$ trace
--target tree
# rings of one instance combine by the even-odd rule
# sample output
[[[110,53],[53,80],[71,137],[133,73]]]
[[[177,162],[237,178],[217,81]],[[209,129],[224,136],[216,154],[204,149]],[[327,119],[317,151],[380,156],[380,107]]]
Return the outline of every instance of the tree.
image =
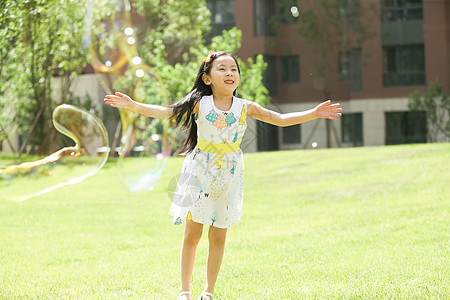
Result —
[[[1,103],[3,109],[9,109],[12,113],[9,118],[2,119],[1,129],[14,127],[18,134],[25,134],[25,139],[20,151],[21,153],[27,144],[38,146],[38,154],[44,154],[55,151],[58,147],[56,143],[57,135],[52,123],[52,113],[55,106],[68,100],[70,84],[76,74],[80,73],[86,62],[86,54],[81,46],[82,31],[78,30],[83,25],[83,12],[76,1],[38,0],[40,1],[7,1],[3,8],[1,23],[5,32],[11,31],[9,40],[14,39],[7,50],[8,61],[2,61],[2,66],[10,72],[6,77],[1,77]],[[55,100],[52,83],[53,76],[61,76],[62,94]],[[13,131],[8,130],[6,136]]]
[[[14,47],[19,31],[10,11],[15,11],[14,3],[4,1],[0,3],[0,79],[0,108],[1,106],[0,115],[0,143],[6,140],[10,146],[14,153],[16,150],[9,139],[9,134],[13,129],[15,123],[13,121],[13,113],[12,109],[13,104],[8,104],[7,98],[5,96],[8,86],[7,82],[9,82],[12,77],[10,72],[13,71],[12,64],[9,63],[9,57],[10,53]]]
[[[144,76],[140,85],[140,89],[136,89],[138,82],[133,74],[132,69],[127,70],[123,76],[117,79],[114,83],[114,89],[124,91],[132,95],[134,99],[151,104],[161,104],[165,105],[170,104],[182,99],[191,89],[200,64],[204,57],[212,50],[216,50],[225,49],[235,54],[240,50],[242,33],[234,27],[233,29],[223,32],[222,36],[217,36],[213,38],[211,44],[207,45],[200,43],[191,46],[187,51],[182,54],[180,61],[172,65],[169,60],[164,58],[166,54],[163,48],[158,52],[159,56],[158,60],[154,61],[153,72],[159,76],[164,84],[163,90],[155,78],[151,76]],[[267,105],[268,101],[268,92],[262,82],[262,76],[267,64],[264,61],[262,55],[258,55],[254,61],[251,57],[246,62],[239,58],[238,61],[241,71],[241,81],[236,95],[244,98],[253,100],[263,106]],[[149,135],[162,130],[162,121],[154,119],[148,129],[153,131]],[[184,138],[171,129],[172,135],[179,137],[177,142],[173,145],[175,149]],[[145,119],[145,116],[137,116],[137,118]],[[141,96],[137,92],[142,92]]]
[[[329,99],[339,84],[340,71],[337,62],[339,51],[347,51],[353,48],[360,48],[366,40],[375,36],[375,33],[369,30],[370,17],[375,15],[375,8],[366,4],[362,1],[358,0],[316,0],[311,8],[300,13],[299,20],[297,24],[297,30],[313,48],[317,56],[314,63],[319,82],[320,80],[324,98]],[[333,124],[327,119],[327,147],[330,147],[331,141],[330,129]],[[336,132],[335,134],[336,141],[339,143]]]
[[[137,55],[148,66],[142,69],[148,70],[147,75],[137,79],[135,72],[136,68],[131,61],[125,72],[119,78],[110,80],[111,84],[110,90],[120,90],[131,95],[135,100],[152,104],[167,105],[182,99],[191,89],[200,64],[204,57],[213,50],[226,50],[235,54],[240,50],[242,34],[236,28],[223,32],[222,36],[214,37],[211,43],[207,44],[206,39],[210,30],[210,13],[207,9],[204,0],[198,0],[189,2],[164,0],[165,6],[161,5],[161,1],[134,1],[132,13],[138,16],[133,23],[137,36],[138,46],[131,56]],[[242,97],[252,99],[265,106],[268,101],[268,93],[262,82],[262,75],[266,66],[261,55],[256,60],[250,59],[245,62],[239,59],[242,78],[238,94]],[[160,132],[163,126],[161,120],[152,120],[150,126],[145,125],[145,116],[136,116],[141,121],[135,121],[134,127],[139,123],[141,128],[147,128],[148,134]],[[130,124],[128,113],[121,112],[122,122],[126,120],[122,128],[123,135]],[[175,149],[178,143],[173,143]]]
[[[152,67],[153,72],[160,76],[169,94],[169,104],[177,101],[184,97],[192,87],[200,63],[207,54],[213,50],[226,50],[237,54],[241,46],[242,33],[235,28],[228,31],[224,31],[222,35],[213,38],[211,43],[207,43],[205,38],[210,30],[210,13],[207,8],[204,0],[199,0],[187,2],[183,1],[165,0],[163,6],[160,0],[143,1],[143,0],[133,2],[135,13],[143,18],[140,23],[136,24],[139,45],[136,52],[141,59]],[[262,73],[266,67],[261,56],[257,56],[256,60],[249,59],[245,62],[239,58],[242,75],[241,85],[239,89],[240,96],[246,97],[264,105],[268,103],[267,91],[262,84]],[[128,90],[132,93],[136,85],[136,80],[130,76],[133,69],[129,68],[127,72],[115,83],[115,87]],[[148,78],[150,82],[145,85],[149,87],[145,100],[157,104],[163,103],[159,88],[153,84],[154,78]]]
[[[56,133],[51,122],[52,113],[55,106],[73,100],[70,91],[71,84],[76,75],[80,74],[88,59],[88,50],[83,46],[86,10],[86,5],[90,8],[96,27],[91,28],[94,36],[103,34],[105,30],[104,21],[115,12],[118,3],[129,5],[127,0],[114,1],[102,0],[91,1],[87,0],[61,1],[55,0],[39,0],[35,1],[8,1],[1,4],[2,13],[0,19],[0,64],[0,102],[2,110],[0,117],[0,141],[7,138],[13,126],[17,133],[24,135],[24,143],[20,150],[24,150],[25,145],[37,145],[40,154],[56,151]],[[241,33],[236,30],[225,32],[223,36],[215,39],[211,45],[205,46],[205,38],[210,30],[210,14],[203,0],[182,1],[168,0],[136,0],[132,2],[131,11],[137,46],[132,54],[140,57],[147,68],[147,76],[137,79],[131,57],[126,55],[127,64],[117,72],[104,74],[104,87],[109,91],[120,90],[135,96],[136,100],[157,104],[170,104],[184,97],[192,86],[199,63],[212,50],[226,49],[236,53],[240,47]],[[242,81],[242,96],[255,99],[262,104],[267,103],[267,91],[261,84],[262,72],[265,66],[261,56],[255,60],[248,60],[246,65],[242,62],[242,75],[249,79]],[[98,52],[105,52],[105,47],[110,47],[115,37],[111,35],[103,35],[103,46],[99,46]],[[59,94],[55,93],[53,76],[58,76],[61,86]],[[150,126],[150,130],[158,130],[158,125]],[[2,75],[8,70],[6,77]]]
[[[450,98],[447,92],[443,89],[441,85],[437,80],[429,84],[423,96],[417,91],[412,92],[409,96],[408,103],[408,108],[414,111],[425,111],[429,127],[428,134],[428,138],[429,142],[437,142],[440,133],[450,140]]]

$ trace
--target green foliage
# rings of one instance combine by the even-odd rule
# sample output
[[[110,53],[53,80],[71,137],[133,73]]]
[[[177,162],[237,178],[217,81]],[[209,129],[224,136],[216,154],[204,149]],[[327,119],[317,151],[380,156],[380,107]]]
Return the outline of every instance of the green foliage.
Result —
[[[177,1],[179,0],[135,0],[132,3],[138,15],[143,17],[143,22],[138,27],[139,54],[145,61],[151,65],[157,65],[161,58],[168,61],[171,65],[180,60],[182,54],[188,52],[189,48],[203,42],[203,38],[210,32],[210,13],[206,6],[205,0]]]
[[[153,71],[160,76],[164,84],[166,91],[162,90],[154,76],[144,76],[142,86],[146,92],[142,95],[138,95],[144,102],[152,104],[169,104],[180,100],[186,96],[192,88],[196,76],[201,63],[206,55],[213,50],[224,50],[234,54],[238,52],[241,46],[242,32],[234,28],[223,32],[222,36],[217,36],[213,38],[210,45],[204,45],[200,43],[194,45],[181,55],[181,61],[171,65],[169,60],[164,59],[166,56],[163,50],[158,52],[160,55],[154,63]],[[262,83],[262,75],[266,67],[262,55],[258,55],[254,61],[251,57],[246,62],[238,57],[238,62],[241,69],[241,82],[238,91],[238,95],[263,105],[268,103],[267,90]],[[124,76],[118,79],[115,83],[114,88],[118,90],[127,90],[133,93],[136,83],[131,71],[127,71]],[[164,99],[167,95],[170,99]]]
[[[443,89],[441,84],[437,81],[436,81],[429,84],[423,96],[417,91],[412,92],[409,96],[408,103],[408,108],[417,111],[425,111],[430,125],[429,132],[429,138],[430,142],[436,142],[440,132],[442,134],[450,140],[450,98],[447,92]]]
[[[31,130],[29,144],[41,146],[39,152],[44,153],[49,151],[54,145],[54,129],[51,122],[52,113],[58,99],[54,99],[52,84],[52,77],[56,75],[69,77],[74,73],[80,73],[86,62],[84,50],[80,47],[82,34],[81,26],[85,17],[78,1],[72,1],[43,0],[39,1],[7,1],[3,9],[0,20],[2,27],[1,36],[7,36],[6,40],[2,39],[0,48],[8,50],[8,60],[1,60],[0,69],[8,70],[8,76],[1,76],[0,89],[0,105],[8,111],[15,112],[6,117],[2,114],[0,122],[1,128],[9,128],[13,123],[18,134],[24,134]],[[6,42],[11,44],[4,48]],[[8,135],[15,131],[9,130]]]
[[[0,7],[2,11],[0,19],[0,79],[0,142],[13,132],[10,127],[14,126],[18,134],[25,134],[32,131],[28,144],[41,146],[41,152],[49,152],[46,147],[51,144],[54,134],[51,122],[52,111],[57,104],[75,101],[69,90],[72,81],[87,63],[87,50],[82,47],[85,26],[86,4],[91,8],[92,23],[100,24],[117,9],[115,2],[106,0],[96,1],[79,0],[77,1],[42,0],[38,1],[8,1]],[[242,34],[236,29],[225,31],[222,36],[214,37],[210,45],[205,45],[204,38],[210,31],[210,13],[205,4],[205,0],[181,1],[169,0],[136,0],[131,2],[133,19],[138,45],[136,54],[142,58],[143,63],[152,68],[141,80],[137,80],[130,68],[117,79],[110,75],[106,82],[111,82],[113,88],[132,95],[136,100],[148,103],[167,105],[183,98],[191,89],[200,64],[205,56],[212,50],[226,50],[236,54],[240,49]],[[242,77],[239,95],[264,105],[268,102],[267,91],[262,83],[262,73],[266,67],[261,56],[245,61],[239,60],[242,72]],[[92,37],[102,33],[106,42],[102,45],[112,45],[114,39],[113,35],[106,35],[103,26],[93,26],[87,29],[92,31]],[[63,87],[56,97],[51,83],[53,75],[58,75]],[[33,129],[33,121],[38,114],[42,115]],[[99,48],[100,54],[107,50]]]
[[[160,83],[154,75],[153,77],[150,73],[143,77],[139,88],[137,88],[137,82],[131,70],[126,71],[125,74],[114,82],[114,89],[125,92],[132,96],[135,100],[150,104],[167,105],[178,101],[185,97],[191,90],[201,63],[206,56],[213,50],[224,50],[236,55],[241,47],[242,32],[234,27],[233,29],[227,31],[223,31],[222,35],[214,37],[209,45],[205,45],[199,42],[193,45],[185,52],[181,56],[180,61],[170,64],[171,58],[164,49],[164,41],[160,41],[158,50],[152,60],[153,64],[153,72],[161,78],[164,88],[162,88]],[[267,65],[264,61],[262,55],[258,55],[254,61],[251,57],[247,61],[237,58],[241,71],[241,79],[237,94],[239,96],[256,102],[263,106],[267,105],[269,101],[267,89],[263,86],[262,79],[263,73]],[[161,127],[161,120],[152,120],[152,127]],[[178,131],[171,129],[171,135],[176,136]],[[138,48],[139,53],[142,53],[142,49]],[[175,140],[174,149],[177,145]],[[154,57],[159,57],[157,61]]]
[[[0,143],[8,138],[9,134],[16,128],[14,121],[14,108],[16,99],[7,97],[6,92],[10,87],[9,81],[13,78],[14,64],[10,62],[14,55],[13,50],[20,31],[19,24],[14,20],[16,19],[15,14],[17,11],[16,4],[11,1],[2,1],[0,4]]]

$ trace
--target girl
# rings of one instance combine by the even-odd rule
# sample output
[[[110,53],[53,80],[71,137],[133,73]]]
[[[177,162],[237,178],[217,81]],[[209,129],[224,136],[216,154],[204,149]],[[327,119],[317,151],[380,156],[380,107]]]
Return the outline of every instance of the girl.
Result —
[[[181,252],[181,291],[178,299],[192,299],[191,290],[191,280],[196,249],[203,230],[203,225],[209,225],[209,247],[207,265],[206,285],[199,299],[204,300],[212,300],[214,289],[223,256],[227,229],[231,224],[239,222],[243,200],[243,185],[244,163],[240,143],[247,126],[246,121],[247,116],[278,126],[289,126],[320,118],[336,119],[342,109],[329,100],[308,111],[282,114],[266,109],[253,102],[235,97],[240,78],[240,70],[236,57],[226,52],[212,52],[205,58],[200,67],[192,90],[184,99],[168,107],[138,103],[126,95],[118,92],[113,95],[106,95],[104,102],[114,107],[125,108],[151,117],[163,119],[175,118],[178,125],[184,118],[183,127],[190,131],[183,145],[183,149],[186,155],[177,187],[169,212],[173,217],[173,224],[186,223],[185,232]]]

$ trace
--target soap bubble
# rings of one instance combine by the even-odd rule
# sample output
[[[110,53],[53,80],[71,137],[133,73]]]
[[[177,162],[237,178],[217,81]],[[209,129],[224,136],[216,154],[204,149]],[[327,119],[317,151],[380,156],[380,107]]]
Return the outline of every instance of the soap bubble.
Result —
[[[299,15],[299,11],[297,6],[292,6],[290,9],[290,11],[293,17],[297,18]]]
[[[81,182],[82,180],[95,174],[100,170],[106,161],[109,155],[109,148],[107,132],[102,122],[96,117],[90,113],[80,108],[70,105],[64,104],[59,106],[54,110],[53,117],[53,124],[57,130],[74,141],[76,145],[65,147],[42,159],[9,166],[0,170],[0,183],[1,191],[0,198],[18,201],[23,201],[35,196],[41,195],[60,187]]]
[[[137,54],[137,48],[138,42],[136,32],[131,22],[130,12],[131,8],[128,0],[121,0],[111,1],[87,1],[86,23],[85,36],[83,40],[84,47],[89,49],[91,63],[104,89],[107,94],[114,94],[114,90],[118,90],[129,95],[134,100],[140,102],[152,101],[152,104],[167,105],[168,95],[162,97],[157,95],[165,94],[166,90],[162,80],[151,67],[145,64],[143,59]],[[171,125],[169,121],[149,118],[124,109],[119,109],[122,129],[122,136],[119,147],[115,149],[119,155],[119,177],[122,184],[132,192],[146,191],[153,190],[154,186],[161,176],[172,148],[169,135]],[[108,80],[104,80],[105,76],[109,76]]]
[[[153,190],[154,186],[161,176],[166,164],[168,157],[170,157],[172,148],[168,132],[168,120],[159,120],[136,115],[132,111],[121,110],[121,116],[123,127],[123,131],[121,145],[118,150],[119,154],[119,163],[118,161],[120,179],[121,183],[132,192],[149,191]]]
[[[171,155],[172,150],[171,123],[169,120],[161,120],[144,116],[125,109],[119,109],[120,113],[122,125],[122,135],[121,144],[118,150],[119,158],[119,174],[121,183],[129,190],[133,192],[149,191],[153,190],[155,185],[160,178],[165,167],[167,160]],[[140,57],[134,56],[124,77],[130,76],[134,77],[132,81],[135,85],[131,91],[132,98],[140,103],[146,100],[154,101],[154,104],[160,104],[167,105],[168,95],[164,93],[165,89],[161,78],[155,73],[151,67],[143,63]]]
[[[97,1],[89,0],[86,4],[86,14],[85,29],[83,37],[83,47],[88,49],[90,54],[90,62],[95,71],[101,73],[109,73],[118,75],[122,74],[137,47],[135,32],[132,27],[130,13],[131,8],[130,3],[126,0],[118,0],[114,1],[98,0]]]
[[[318,144],[317,142],[313,142],[311,146],[313,147],[311,148],[317,148]]]

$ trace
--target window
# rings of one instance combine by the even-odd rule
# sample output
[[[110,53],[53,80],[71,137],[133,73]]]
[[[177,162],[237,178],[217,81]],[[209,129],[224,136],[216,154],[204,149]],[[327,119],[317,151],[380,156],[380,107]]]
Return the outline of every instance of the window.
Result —
[[[299,60],[299,56],[297,55],[292,55],[288,56],[282,56],[281,59],[281,78],[283,83],[298,83],[300,80]]]
[[[352,92],[356,92],[361,91],[362,87],[362,83],[361,56],[361,48],[356,48],[349,51],[341,52],[340,55],[340,66],[341,80],[346,81],[351,83],[351,88]]]
[[[423,20],[423,13],[422,0],[382,0],[382,12],[381,14],[382,22],[390,22],[412,20]]]
[[[274,125],[260,121],[257,121],[257,135],[258,139],[257,141],[258,151],[274,151],[279,150],[278,139],[278,127]]]
[[[383,52],[383,82],[385,87],[394,86],[419,85],[425,85],[425,70],[424,49],[424,45],[409,45],[407,46],[384,47]]]
[[[267,64],[267,67],[263,75],[263,83],[268,90],[269,92],[269,96],[277,96],[278,94],[278,75],[277,58],[276,56],[268,55],[264,55],[264,60]]]
[[[418,112],[386,112],[385,116],[386,120],[386,145],[398,144],[417,143],[427,143],[427,129],[426,112]]]
[[[211,13],[211,26],[212,28],[210,36],[212,37],[222,34],[223,30],[227,30],[232,29],[235,25],[235,0],[207,0],[207,7]]]
[[[301,129],[300,124],[296,124],[298,125],[286,126],[288,127],[282,127],[282,143],[285,144],[297,144],[301,143]]]
[[[341,131],[342,129],[342,139],[343,143],[350,144],[355,147],[358,146],[363,146],[363,132],[362,113],[347,113],[343,114],[341,118],[342,124]]]
[[[360,0],[338,0],[339,10],[339,18],[340,20],[348,22],[354,30],[358,30],[360,27]]]
[[[254,33],[255,36],[273,36],[276,34],[275,29],[270,19],[275,15],[275,1],[271,0],[253,0],[253,11]]]

